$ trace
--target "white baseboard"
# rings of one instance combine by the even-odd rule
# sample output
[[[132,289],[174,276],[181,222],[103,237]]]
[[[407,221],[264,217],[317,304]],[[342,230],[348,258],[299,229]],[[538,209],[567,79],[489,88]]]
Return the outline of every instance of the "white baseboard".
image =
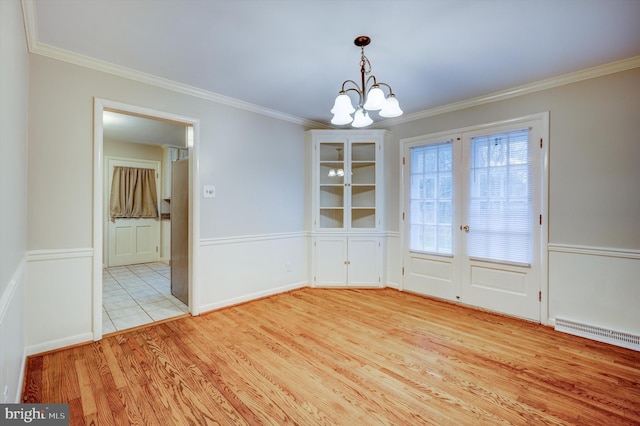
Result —
[[[200,306],[199,309],[200,314],[212,311],[250,301],[290,291],[308,286],[308,282],[299,282],[297,283],[289,284],[264,291],[256,292],[238,297],[224,300],[217,302]]]
[[[85,343],[89,343],[93,342],[93,333],[89,332],[77,335],[49,341],[26,347],[25,351],[27,356],[35,355],[53,350]]]
[[[386,287],[393,288],[399,290],[400,290],[400,284],[395,282],[391,282],[387,281],[386,286]]]
[[[27,350],[25,346],[23,353],[20,370],[20,375],[18,385],[15,396],[14,403],[22,403],[22,393],[24,386],[24,382],[27,371],[26,370]]]

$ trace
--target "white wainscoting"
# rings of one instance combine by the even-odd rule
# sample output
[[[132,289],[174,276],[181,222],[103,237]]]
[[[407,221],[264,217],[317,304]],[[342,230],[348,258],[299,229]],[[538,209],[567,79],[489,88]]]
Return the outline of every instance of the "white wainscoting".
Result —
[[[18,265],[5,289],[0,296],[0,348],[3,348],[0,352],[0,403],[4,402],[4,390],[7,385],[7,402],[16,404],[20,401],[23,384],[25,363],[26,358],[24,334],[25,320],[24,315],[25,275],[26,256]]]
[[[26,306],[26,353],[30,355],[93,340],[92,324],[93,300],[92,265],[93,249],[64,249],[62,250],[40,250],[27,252]]]
[[[402,250],[400,236],[400,232],[386,232],[386,281],[385,286],[400,289],[402,280]]]
[[[640,336],[640,250],[628,250],[609,248],[554,244],[549,244],[549,323],[555,326],[555,319],[560,318],[588,325]]]
[[[198,277],[200,281],[199,298],[199,312],[209,311],[255,299],[304,287],[309,285],[307,272],[308,268],[307,256],[309,235],[304,232],[260,235],[201,240]]]

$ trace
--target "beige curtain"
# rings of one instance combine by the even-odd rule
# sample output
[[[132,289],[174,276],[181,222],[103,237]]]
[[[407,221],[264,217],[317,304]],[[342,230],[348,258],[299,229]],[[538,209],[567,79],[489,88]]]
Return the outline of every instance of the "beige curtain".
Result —
[[[153,169],[124,167],[116,166],[113,174],[110,198],[110,216],[112,221],[118,218],[158,218],[155,172]]]

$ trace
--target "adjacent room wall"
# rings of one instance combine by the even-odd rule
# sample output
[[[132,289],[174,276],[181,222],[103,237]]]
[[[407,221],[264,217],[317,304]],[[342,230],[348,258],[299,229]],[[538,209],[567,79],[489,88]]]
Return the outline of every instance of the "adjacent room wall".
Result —
[[[31,352],[41,351],[90,339],[92,334],[91,294],[93,141],[93,97],[199,119],[199,177],[201,185],[216,185],[216,198],[200,198],[200,242],[202,249],[197,276],[201,278],[202,311],[259,294],[266,294],[306,284],[306,267],[304,221],[304,128],[300,125],[224,105],[37,55],[31,55],[30,129],[28,236],[27,243],[34,272],[32,280],[30,274],[27,313],[30,318],[26,339]],[[269,269],[256,267],[256,255]],[[196,188],[194,196],[202,197],[202,188]],[[285,270],[286,262],[291,262],[291,272]],[[267,243],[269,250],[261,250]]]
[[[548,299],[550,324],[558,317],[640,335],[640,310],[637,305],[640,298],[640,233],[637,222],[640,217],[640,147],[638,141],[638,120],[640,116],[640,67],[501,101],[486,104],[391,127],[394,140],[509,119],[550,110],[550,143],[549,232],[549,247]],[[399,200],[398,191],[387,191],[389,212],[397,211]],[[400,221],[389,220],[390,231],[400,231]],[[399,270],[401,265],[390,265],[390,270]],[[390,176],[400,176],[398,170]],[[397,156],[400,148],[394,147]],[[392,164],[400,165],[399,159]]]
[[[28,87],[29,59],[26,47],[21,4],[18,0],[0,1],[0,153],[0,193],[2,197],[0,212],[0,402],[19,402],[23,378],[25,344],[24,335],[25,330],[24,299],[26,278],[25,267],[27,224],[26,218],[27,204],[27,159]]]

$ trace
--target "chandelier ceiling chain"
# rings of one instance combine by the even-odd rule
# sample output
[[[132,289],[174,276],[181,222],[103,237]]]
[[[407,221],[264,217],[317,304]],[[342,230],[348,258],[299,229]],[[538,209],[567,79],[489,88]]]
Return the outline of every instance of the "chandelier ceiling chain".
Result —
[[[372,70],[371,63],[364,53],[364,47],[370,43],[370,38],[366,36],[359,36],[354,40],[354,44],[361,48],[360,72],[361,76],[361,85],[352,80],[344,81],[331,111],[334,115],[330,123],[337,125],[343,125],[351,123],[352,127],[365,127],[373,123],[369,111],[379,111],[379,115],[386,118],[397,117],[403,114],[393,91],[388,84],[377,81],[375,75],[366,76],[370,74]],[[346,94],[351,91],[356,92],[358,96],[358,108],[354,108],[351,102],[351,98]],[[386,87],[389,93],[386,97],[380,86]]]

